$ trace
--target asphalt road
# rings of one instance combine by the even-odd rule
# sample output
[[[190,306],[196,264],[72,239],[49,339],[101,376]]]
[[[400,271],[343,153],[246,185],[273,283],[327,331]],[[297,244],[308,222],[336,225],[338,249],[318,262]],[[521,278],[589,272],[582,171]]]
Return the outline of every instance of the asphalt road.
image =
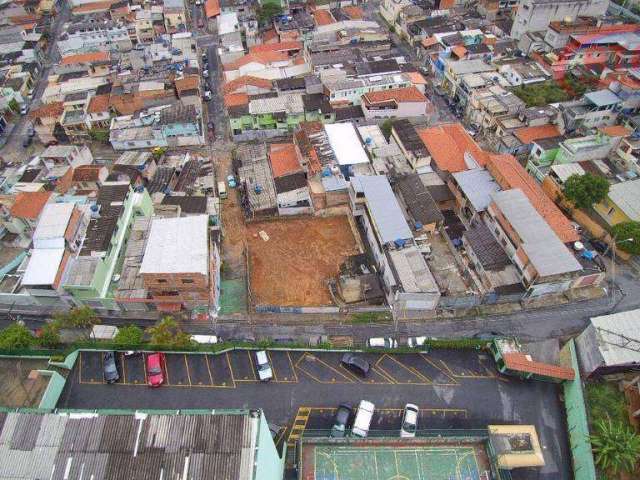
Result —
[[[145,366],[143,357],[119,358],[120,383],[112,385],[103,384],[100,352],[83,352],[71,373],[58,404],[58,408],[163,409],[208,408],[263,408],[269,422],[288,427],[281,435],[282,441],[294,441],[304,429],[330,429],[335,408],[344,401],[356,406],[361,399],[371,400],[377,406],[371,430],[389,430],[391,436],[398,433],[402,409],[408,401],[420,406],[419,428],[431,429],[450,428],[484,428],[489,424],[535,424],[545,455],[546,467],[517,478],[570,479],[568,450],[558,386],[550,383],[526,382],[497,374],[489,357],[476,351],[440,350],[422,354],[363,354],[373,367],[369,376],[363,379],[343,368],[339,362],[341,354],[336,352],[269,351],[275,379],[263,384],[256,379],[253,352],[241,350],[217,355],[185,354],[167,354],[164,371],[167,384],[157,389],[145,387]]]

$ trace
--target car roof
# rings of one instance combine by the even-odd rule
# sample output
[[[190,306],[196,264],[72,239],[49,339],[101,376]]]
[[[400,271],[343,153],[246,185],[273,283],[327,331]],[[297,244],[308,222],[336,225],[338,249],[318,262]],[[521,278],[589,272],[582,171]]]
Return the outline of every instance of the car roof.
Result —
[[[257,359],[261,362],[264,363],[268,362],[268,357],[267,359],[266,351],[262,350],[263,351],[257,351],[256,354]]]

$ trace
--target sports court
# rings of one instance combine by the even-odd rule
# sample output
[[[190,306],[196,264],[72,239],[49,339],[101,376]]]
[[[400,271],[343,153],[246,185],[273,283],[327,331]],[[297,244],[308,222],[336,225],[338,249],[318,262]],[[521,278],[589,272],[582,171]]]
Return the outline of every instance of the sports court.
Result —
[[[303,453],[303,473],[300,478],[304,480],[487,480],[491,478],[483,446],[477,443],[455,444],[425,444],[405,443],[396,445],[376,445],[360,446],[316,444],[303,447],[311,449]]]

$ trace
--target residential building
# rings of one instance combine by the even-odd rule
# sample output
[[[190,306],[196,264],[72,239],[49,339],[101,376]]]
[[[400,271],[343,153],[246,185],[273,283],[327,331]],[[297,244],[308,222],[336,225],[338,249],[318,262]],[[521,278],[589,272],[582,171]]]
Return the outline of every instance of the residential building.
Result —
[[[209,253],[209,231],[207,214],[175,218],[156,218],[151,222],[150,232],[140,270],[146,288],[151,298],[157,302],[158,309],[165,311],[173,311],[185,308],[190,310],[197,307],[208,306],[212,285],[210,280],[209,271],[212,260]]]
[[[631,221],[640,222],[640,180],[632,180],[614,184],[610,186],[606,199],[599,203],[592,207],[609,226],[613,226],[619,223]]]
[[[491,194],[495,192],[500,191],[500,187],[495,180],[487,170],[482,168],[476,168],[474,169],[452,173],[447,183],[455,198],[456,202],[456,212],[461,220],[468,226],[475,224],[482,219],[482,215],[486,210],[491,200]]]
[[[475,142],[460,123],[452,123],[418,130],[418,134],[426,147],[430,157],[430,162],[433,167],[444,174],[457,172],[482,167],[486,164],[488,155]]]
[[[411,80],[404,74],[396,74],[392,75],[380,75],[369,77],[348,79],[347,77],[342,79],[338,78],[324,81],[324,92],[331,104],[338,105],[360,105],[363,95],[371,92],[375,92],[392,89],[404,89],[412,86]]]
[[[33,191],[31,192],[21,192],[10,198],[10,201],[1,205],[2,210],[2,226],[9,232],[14,234],[18,237],[15,242],[16,246],[28,247],[31,241],[31,236],[36,226],[39,217],[46,204],[51,200],[52,193],[45,191]]]
[[[363,95],[361,103],[365,118],[390,118],[426,117],[429,113],[433,113],[434,108],[424,95],[415,87],[412,86],[407,88],[392,89],[370,92]]]
[[[511,37],[517,39],[527,32],[534,32],[545,31],[551,22],[560,21],[569,18],[573,20],[580,16],[600,17],[604,16],[609,2],[606,0],[521,0],[516,11],[511,32]]]
[[[559,103],[560,114],[559,119],[565,132],[571,132],[579,128],[588,129],[614,125],[618,118],[619,107],[622,101],[615,93],[608,89],[605,89],[587,93],[580,99],[574,101]]]
[[[184,0],[163,0],[163,12],[165,29],[167,33],[172,34],[187,31],[187,19]]]
[[[552,75],[540,64],[532,60],[527,60],[519,59],[514,61],[508,61],[501,63],[498,70],[503,76],[512,86],[529,85],[543,82],[551,79]]]
[[[95,202],[90,209],[91,216],[82,248],[77,256],[71,259],[63,279],[62,288],[79,304],[83,304],[99,310],[104,309],[111,310],[117,308],[113,298],[113,292],[119,280],[119,270],[127,240],[131,232],[130,226],[136,218],[150,216],[153,212],[152,202],[146,190],[139,188],[135,191],[126,183],[105,184],[100,188]]]
[[[267,154],[267,148],[265,144],[240,144],[235,151],[235,159],[238,163],[238,175],[240,183],[244,185],[247,199],[249,214],[253,217],[272,216],[276,214],[278,210],[276,187],[274,181]]]
[[[68,25],[57,41],[57,47],[61,56],[65,56],[71,54],[86,53],[91,51],[104,50],[127,52],[131,50],[133,45],[127,26],[121,25],[115,22],[108,20],[98,21],[86,19]]]
[[[300,163],[299,156],[295,145],[291,143],[279,144],[270,144],[269,159],[274,180],[277,197],[278,211],[278,215],[285,215],[308,214],[313,213],[313,206],[307,181],[307,176]]]
[[[560,292],[567,289],[583,268],[580,264],[533,206],[525,194],[519,188],[492,193],[485,221],[496,237],[502,244],[507,254],[520,272],[522,284],[528,289],[529,295],[535,296],[554,291]]]
[[[392,137],[397,144],[412,168],[417,171],[422,168],[428,167],[431,162],[431,156],[415,126],[405,119],[403,120],[397,120],[392,122]]]

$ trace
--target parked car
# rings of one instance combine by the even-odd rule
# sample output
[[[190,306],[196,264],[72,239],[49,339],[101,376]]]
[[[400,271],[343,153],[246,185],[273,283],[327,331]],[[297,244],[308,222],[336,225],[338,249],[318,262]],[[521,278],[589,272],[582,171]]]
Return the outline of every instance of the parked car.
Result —
[[[164,358],[164,353],[156,352],[147,355],[146,359],[147,373],[148,385],[151,387],[157,387],[161,386],[164,382],[164,376],[162,366]]]
[[[130,350],[124,352],[124,357],[127,358],[133,357],[137,356],[141,354],[141,352],[136,350]]]
[[[418,417],[419,409],[416,405],[408,403],[404,409],[401,426],[400,433],[400,438],[411,438],[415,437],[417,428],[417,421]]]
[[[25,104],[21,106],[20,111],[21,115],[25,115],[27,114],[29,110],[29,106],[26,104]]]
[[[206,101],[210,101],[212,98],[212,92],[209,90],[205,90],[204,93],[204,98]]]
[[[398,345],[396,340],[390,337],[374,337],[367,340],[367,346],[371,348],[397,348]]]
[[[367,437],[373,415],[376,406],[373,403],[366,400],[361,400],[357,411],[352,430],[352,435],[363,438]]]
[[[214,131],[215,129],[215,127],[214,122],[208,122],[208,128],[210,131]]]
[[[205,79],[209,77],[209,74],[208,69],[203,69],[202,71],[202,75]]]
[[[348,404],[344,403],[339,405],[334,417],[334,422],[330,432],[330,437],[337,438],[341,438],[345,436],[345,432],[351,416],[352,412],[352,406]]]
[[[351,370],[356,372],[362,376],[366,376],[370,369],[370,365],[368,361],[361,357],[349,352],[344,353],[341,359],[341,364],[347,368]]]
[[[269,381],[273,378],[273,374],[269,360],[266,351],[262,350],[255,353],[256,365],[257,370],[260,381]]]
[[[279,425],[270,423],[269,422],[268,426],[272,439],[275,441],[281,431],[283,427]]]
[[[22,143],[22,147],[25,148],[29,147],[31,145],[33,137],[31,137],[27,135],[27,136],[24,137]]]
[[[33,138],[35,135],[35,130],[33,126],[29,126],[27,129],[27,136]]]
[[[119,379],[119,375],[116,362],[115,356],[115,352],[111,351],[104,353],[103,358],[103,369],[104,379],[107,383],[111,384],[117,382]]]
[[[418,348],[423,346],[429,337],[425,336],[417,336],[415,337],[409,337],[407,340],[407,345],[411,348]]]
[[[207,53],[205,52],[203,52],[201,57],[202,59],[202,60],[206,62],[208,59]]]
[[[218,336],[214,335],[191,335],[191,341],[200,344],[216,344],[222,342],[222,338]]]

